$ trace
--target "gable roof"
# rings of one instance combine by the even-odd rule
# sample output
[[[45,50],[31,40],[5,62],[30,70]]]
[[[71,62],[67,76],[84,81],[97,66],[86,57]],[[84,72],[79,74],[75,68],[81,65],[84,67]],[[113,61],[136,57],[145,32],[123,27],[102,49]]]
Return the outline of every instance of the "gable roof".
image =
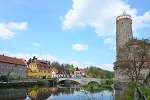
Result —
[[[28,65],[37,65],[37,67],[38,69],[51,70],[50,64],[49,66],[45,61],[36,59],[34,60],[33,61],[33,62]]]
[[[26,62],[22,59],[21,59],[14,57],[10,57],[2,55],[0,55],[0,62],[14,64],[26,66]]]
[[[56,73],[58,73],[58,70],[56,68],[52,68],[50,69]]]

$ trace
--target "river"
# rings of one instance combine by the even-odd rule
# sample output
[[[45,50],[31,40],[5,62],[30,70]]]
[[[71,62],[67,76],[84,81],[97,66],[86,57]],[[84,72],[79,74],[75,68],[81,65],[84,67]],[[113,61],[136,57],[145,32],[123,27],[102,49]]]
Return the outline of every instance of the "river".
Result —
[[[0,100],[26,100],[24,99],[29,98],[33,100],[114,100],[114,92],[113,90],[109,90],[93,89],[92,90],[88,89],[79,88],[75,85],[71,87],[59,87],[61,86],[53,87],[39,87],[35,89],[36,88],[31,87],[15,88],[4,89],[0,89]]]

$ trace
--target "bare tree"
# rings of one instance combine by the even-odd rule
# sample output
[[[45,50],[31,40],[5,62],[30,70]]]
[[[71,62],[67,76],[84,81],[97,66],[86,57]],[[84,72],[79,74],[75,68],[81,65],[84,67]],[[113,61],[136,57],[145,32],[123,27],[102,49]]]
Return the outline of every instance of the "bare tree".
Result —
[[[118,61],[116,61],[115,66],[117,68],[119,68],[123,76],[124,75],[128,76],[128,78],[137,83],[139,79],[139,78],[143,77],[145,76],[143,76],[141,71],[144,70],[148,69],[148,68],[150,65],[150,40],[148,39],[143,39],[139,40],[137,39],[133,39],[129,41],[123,46],[124,47],[119,48],[119,51],[117,57]]]

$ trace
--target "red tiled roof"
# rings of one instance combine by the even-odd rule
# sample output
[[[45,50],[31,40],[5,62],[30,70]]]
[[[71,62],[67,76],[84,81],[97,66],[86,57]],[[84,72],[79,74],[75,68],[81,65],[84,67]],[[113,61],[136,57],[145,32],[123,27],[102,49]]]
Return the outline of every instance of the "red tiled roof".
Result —
[[[65,74],[65,72],[61,71],[56,74]]]
[[[141,42],[143,41],[137,39],[133,39],[134,43],[134,45],[137,45]]]
[[[85,73],[85,70],[81,69],[80,72]]]
[[[50,69],[56,73],[58,73],[58,70],[54,68],[52,68]]]
[[[10,57],[2,55],[0,55],[0,62],[8,63],[13,64],[22,65],[26,66],[26,64],[24,60],[22,59],[21,59],[14,57]]]
[[[49,70],[51,69],[50,65],[49,65],[44,61],[36,59],[37,60],[35,60],[31,63],[29,64],[32,65],[34,64],[37,65],[38,69],[42,69]]]

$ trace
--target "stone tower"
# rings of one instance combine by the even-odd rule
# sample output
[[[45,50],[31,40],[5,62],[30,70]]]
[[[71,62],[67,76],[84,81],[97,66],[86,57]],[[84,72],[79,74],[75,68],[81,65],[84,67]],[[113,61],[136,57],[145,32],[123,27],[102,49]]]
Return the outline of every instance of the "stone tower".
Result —
[[[130,15],[125,13],[125,10],[122,15],[118,16],[116,19],[116,57],[118,55],[118,51],[120,47],[124,46],[125,44],[126,43],[131,39],[133,38],[132,29],[132,20]],[[118,61],[118,58],[117,59]]]

